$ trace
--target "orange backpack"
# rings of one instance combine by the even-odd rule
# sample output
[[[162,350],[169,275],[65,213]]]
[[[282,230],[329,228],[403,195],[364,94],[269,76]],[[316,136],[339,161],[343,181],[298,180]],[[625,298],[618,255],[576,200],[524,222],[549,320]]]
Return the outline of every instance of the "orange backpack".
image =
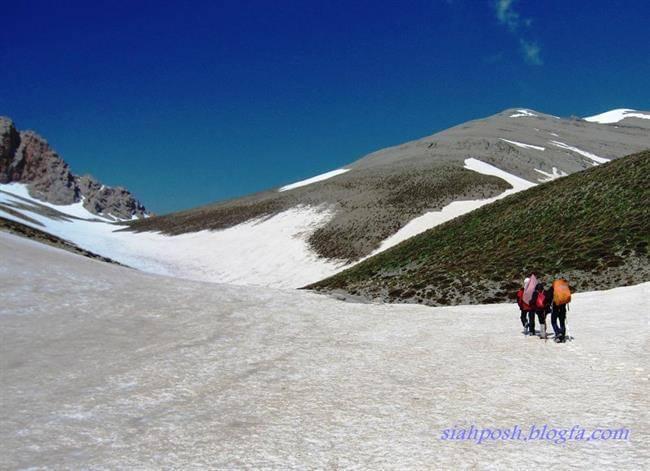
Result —
[[[554,304],[559,305],[568,304],[571,300],[571,292],[567,280],[562,279],[558,279],[553,282],[553,300]]]

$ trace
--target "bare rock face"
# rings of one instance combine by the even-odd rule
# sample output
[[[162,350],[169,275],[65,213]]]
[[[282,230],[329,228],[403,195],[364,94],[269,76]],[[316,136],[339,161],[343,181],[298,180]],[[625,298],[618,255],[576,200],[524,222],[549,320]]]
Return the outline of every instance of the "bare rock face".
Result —
[[[65,205],[82,201],[85,208],[94,214],[117,219],[128,219],[144,217],[146,213],[145,207],[127,190],[121,187],[113,188],[103,185],[88,175],[81,177],[73,174],[68,165],[49,145],[45,139],[32,131],[17,131],[10,118],[0,117],[0,183],[18,182],[27,184],[31,195],[38,199],[55,204]]]
[[[110,187],[103,185],[90,176],[86,176],[76,177],[77,186],[84,197],[84,207],[95,214],[108,215],[122,219],[130,219],[134,217],[143,217],[146,213],[145,207],[131,195],[129,191],[121,187]],[[106,208],[110,208],[110,212],[106,214]]]
[[[9,168],[9,180],[29,184],[30,194],[39,199],[55,204],[67,205],[79,201],[78,190],[75,185],[74,177],[68,166],[49,145],[43,138],[31,131],[20,132],[20,143],[17,149],[12,163]]]
[[[8,175],[9,173],[9,168],[13,160],[14,155],[20,143],[20,137],[14,126],[12,121],[7,118],[0,116],[0,183],[8,183],[10,180]]]

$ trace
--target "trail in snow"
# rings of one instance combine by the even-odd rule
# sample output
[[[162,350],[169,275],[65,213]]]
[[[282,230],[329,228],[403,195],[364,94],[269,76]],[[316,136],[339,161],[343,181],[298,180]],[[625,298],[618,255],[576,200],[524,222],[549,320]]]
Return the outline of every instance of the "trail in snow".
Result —
[[[597,164],[601,164],[606,163],[610,161],[610,159],[603,158],[598,156],[594,154],[580,149],[569,145],[559,141],[551,141],[551,144],[557,147],[572,151],[581,155],[588,158],[593,161]]]
[[[593,122],[603,124],[608,124],[617,123],[626,118],[631,118],[650,119],[650,114],[644,113],[631,109],[616,109],[596,115],[584,118],[585,121]]]
[[[519,313],[515,304],[437,308],[409,305],[351,304],[305,292],[206,284],[150,275],[94,261],[7,234],[0,234],[0,284],[4,292],[0,309],[0,334],[2,377],[0,384],[0,462],[2,468],[129,469],[242,469],[490,469],[572,468],[641,470],[647,468],[650,400],[648,394],[648,284],[604,292],[575,294],[568,316],[568,331],[574,341],[561,345],[520,334]],[[544,440],[484,442],[440,440],[443,429],[475,426],[482,428],[541,427],[546,424],[551,428],[629,428],[630,440],[562,443]]]
[[[545,151],[545,147],[528,144],[510,140],[502,138],[500,138],[500,140],[525,149],[532,149],[541,151]]]
[[[344,173],[348,172],[350,169],[343,168],[327,172],[304,180],[297,182],[281,187],[278,191],[282,192],[286,191],[311,184],[317,182],[325,180]]]
[[[472,158],[465,160],[465,168],[486,175],[496,176],[508,182],[513,188],[506,191],[496,197],[478,200],[455,201],[446,206],[439,211],[432,211],[411,220],[397,232],[382,242],[379,248],[367,257],[368,258],[392,247],[414,236],[476,209],[517,192],[533,187],[535,184],[499,169],[491,165],[476,159]]]

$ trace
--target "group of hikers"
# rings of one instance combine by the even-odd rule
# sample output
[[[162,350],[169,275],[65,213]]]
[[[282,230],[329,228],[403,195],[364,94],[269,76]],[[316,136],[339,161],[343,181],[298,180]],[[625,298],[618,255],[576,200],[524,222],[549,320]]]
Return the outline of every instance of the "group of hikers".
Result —
[[[524,286],[517,291],[517,302],[520,309],[520,319],[526,335],[536,336],[535,323],[536,315],[540,325],[540,338],[547,339],[546,322],[547,315],[551,312],[551,322],[556,342],[561,343],[566,341],[566,321],[567,305],[571,300],[571,292],[567,280],[562,278],[554,280],[552,284],[548,289],[544,289],[544,285],[533,273],[524,280]]]

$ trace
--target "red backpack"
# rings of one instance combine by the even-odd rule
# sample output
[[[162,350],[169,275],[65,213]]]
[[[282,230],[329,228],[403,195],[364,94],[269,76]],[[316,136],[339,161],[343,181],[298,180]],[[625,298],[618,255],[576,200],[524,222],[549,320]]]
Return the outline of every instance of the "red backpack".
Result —
[[[538,294],[536,300],[536,307],[539,311],[545,309],[546,305],[546,295],[543,290],[542,292],[538,292]]]

